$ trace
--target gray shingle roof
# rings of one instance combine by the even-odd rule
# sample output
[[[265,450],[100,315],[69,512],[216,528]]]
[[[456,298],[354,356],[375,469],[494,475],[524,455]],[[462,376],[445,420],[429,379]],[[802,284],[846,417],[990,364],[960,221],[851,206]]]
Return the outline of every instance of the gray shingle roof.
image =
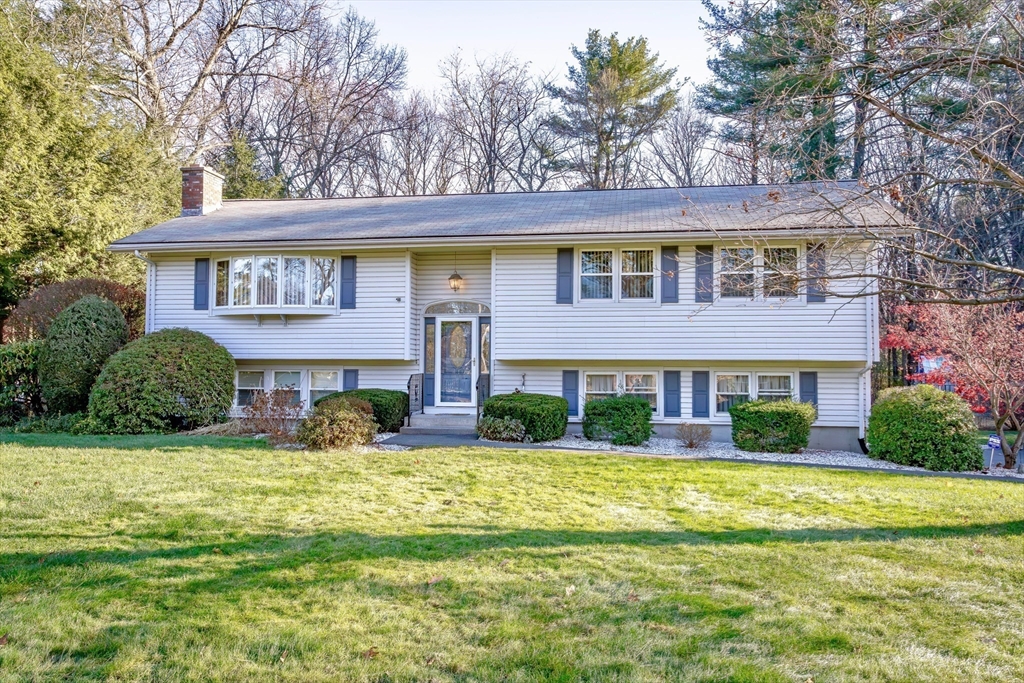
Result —
[[[873,197],[853,181],[765,186],[723,186],[711,187],[362,198],[225,201],[222,209],[205,216],[176,218],[114,242],[112,249],[125,250],[141,247],[169,248],[175,245],[286,242],[318,242],[484,238],[500,242],[502,238],[660,234],[720,234],[786,230],[809,230],[842,227],[896,227],[908,225],[900,213],[888,203]]]

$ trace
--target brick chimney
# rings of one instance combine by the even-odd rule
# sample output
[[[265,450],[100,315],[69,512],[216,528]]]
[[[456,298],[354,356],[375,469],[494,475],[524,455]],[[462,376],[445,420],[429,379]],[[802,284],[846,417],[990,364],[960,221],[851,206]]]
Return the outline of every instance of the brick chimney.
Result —
[[[224,176],[218,173],[211,168],[199,165],[181,167],[182,177],[182,208],[181,217],[207,215],[222,207],[222,191]]]

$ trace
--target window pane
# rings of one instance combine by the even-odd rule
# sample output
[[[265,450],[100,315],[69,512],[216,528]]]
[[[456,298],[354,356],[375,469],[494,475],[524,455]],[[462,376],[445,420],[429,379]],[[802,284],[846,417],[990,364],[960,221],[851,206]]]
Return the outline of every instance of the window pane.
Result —
[[[490,358],[491,352],[490,323],[480,323],[480,374],[490,374]]]
[[[766,248],[765,256],[764,297],[795,297],[797,293],[797,276],[798,260],[796,248]]]
[[[227,306],[229,299],[230,277],[230,263],[227,259],[216,262],[216,291],[215,306],[220,307]]]
[[[435,338],[436,328],[434,323],[426,324],[425,335],[425,368],[424,370],[425,374],[433,374],[435,370]]]
[[[612,251],[581,251],[581,272],[584,274],[612,274]]]
[[[278,269],[278,257],[258,257],[256,261],[257,283],[257,305],[277,305]]]
[[[235,259],[233,265],[233,305],[238,306],[249,306],[252,302],[252,258],[244,258],[242,259]]]
[[[339,372],[335,371],[310,371],[310,407],[316,401],[337,391],[338,391]]]
[[[739,375],[716,375],[716,413],[727,413],[731,406],[749,400],[749,375],[743,374]]]
[[[617,391],[617,374],[587,374],[585,380],[585,400],[588,401],[616,395]]]
[[[306,302],[306,258],[284,257],[283,305],[289,306],[293,305],[304,306]]]
[[[622,273],[654,274],[654,250],[622,250]]]
[[[649,299],[654,297],[654,279],[653,275],[624,275],[622,277],[622,298],[627,299],[644,298]]]
[[[277,391],[288,391],[291,395],[290,403],[295,404],[300,402],[301,398],[300,394],[301,378],[301,371],[274,372],[274,389]]]
[[[312,263],[312,305],[319,306],[333,306],[335,302],[335,259],[313,258]]]
[[[634,395],[647,400],[655,411],[657,410],[657,375],[653,374],[633,374],[627,373],[624,377],[625,392],[630,395]]]
[[[759,399],[768,400],[782,400],[792,398],[792,379],[790,375],[758,375],[757,380],[758,386],[758,390],[757,394]]]
[[[581,299],[611,299],[613,296],[613,281],[611,275],[603,276],[585,275],[581,277]]]
[[[246,406],[251,405],[256,393],[262,390],[264,379],[264,373],[261,371],[239,371],[237,383],[238,388],[236,402],[238,406]]]
[[[721,297],[753,297],[755,280],[754,269],[754,248],[727,248],[721,250],[721,266],[722,272],[720,280]]]

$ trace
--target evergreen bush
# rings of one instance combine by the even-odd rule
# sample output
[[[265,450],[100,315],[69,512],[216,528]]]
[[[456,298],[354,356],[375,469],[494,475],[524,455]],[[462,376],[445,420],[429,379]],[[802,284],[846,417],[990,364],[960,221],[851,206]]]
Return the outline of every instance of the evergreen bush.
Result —
[[[130,343],[108,360],[96,382],[89,400],[89,415],[97,427],[111,433],[164,433],[198,428],[223,420],[233,404],[235,363],[230,353],[205,334],[191,330],[174,328],[164,330],[143,337]]]
[[[313,450],[348,449],[358,445],[371,444],[378,428],[373,418],[372,406],[367,402],[356,398],[335,395],[326,397],[317,401],[311,413],[299,423],[296,432],[296,437],[299,442]]]
[[[408,394],[402,391],[371,388],[365,388],[332,393],[317,400],[313,405],[340,397],[346,397],[353,398],[368,402],[373,407],[373,417],[379,428],[380,432],[398,432],[404,424],[405,419],[408,415]]]
[[[982,450],[975,440],[977,429],[973,414],[965,400],[953,392],[944,392],[928,383],[914,386],[885,389],[880,393],[872,409],[867,432],[869,456],[902,465],[923,467],[930,470],[943,471],[980,470],[983,465]]]
[[[39,415],[42,411],[42,396],[38,376],[38,364],[42,349],[42,343],[37,341],[0,344],[0,426],[7,427],[11,426],[27,416]]]
[[[609,439],[613,444],[638,446],[647,441],[653,434],[653,428],[651,424],[652,408],[648,401],[638,396],[621,395],[588,401],[584,406],[583,429],[584,436],[591,440]]]
[[[755,452],[796,453],[808,446],[811,425],[816,418],[816,410],[812,404],[788,400],[772,401],[759,400],[734,404],[729,410],[732,421],[732,438],[735,445],[742,450]]]
[[[81,412],[87,408],[90,391],[105,362],[127,342],[128,330],[124,316],[115,304],[99,296],[88,295],[75,302],[58,314],[48,329],[45,342],[39,361],[39,378],[47,412],[59,414]]]
[[[506,442],[523,442],[527,437],[525,426],[517,419],[509,417],[498,418],[482,416],[477,425],[477,434],[481,439]]]
[[[483,416],[493,418],[514,418],[521,422],[530,438],[535,442],[554,440],[563,436],[566,432],[568,420],[568,401],[561,397],[542,394],[526,393],[495,394],[484,402],[482,410]]]

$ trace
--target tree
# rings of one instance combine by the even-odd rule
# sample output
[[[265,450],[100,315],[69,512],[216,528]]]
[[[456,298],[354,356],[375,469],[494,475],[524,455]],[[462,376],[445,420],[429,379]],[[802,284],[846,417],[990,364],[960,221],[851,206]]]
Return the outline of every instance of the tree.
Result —
[[[548,86],[550,93],[561,102],[561,112],[553,121],[553,129],[569,142],[566,166],[589,189],[629,188],[638,174],[637,154],[644,141],[662,125],[676,103],[678,88],[674,83],[676,71],[661,64],[657,53],[651,55],[645,38],[636,36],[620,42],[615,32],[604,38],[598,30],[590,30],[584,49],[574,46],[570,49],[578,65],[568,67],[569,87]]]
[[[0,316],[25,293],[40,285],[80,276],[105,277],[127,283],[141,282],[141,265],[131,256],[111,254],[104,249],[113,240],[176,214],[178,210],[178,169],[163,156],[158,144],[132,122],[102,108],[79,74],[60,65],[46,47],[41,23],[31,7],[18,4],[0,4],[0,176]]]
[[[650,153],[644,163],[645,169],[656,182],[663,185],[689,187],[709,184],[715,161],[714,151],[711,147],[714,126],[710,117],[696,106],[692,96],[681,101],[673,111],[665,127],[653,136],[650,142]]]
[[[218,155],[215,165],[224,176],[223,197],[227,199],[246,199],[277,198],[283,196],[283,184],[279,177],[265,174],[259,170],[256,152],[244,137],[237,133],[232,133],[230,146]]]
[[[1024,472],[1024,460],[1018,457],[1024,438],[1024,356],[1020,348],[1021,335],[1024,331],[1024,310],[1009,305],[959,306],[948,304],[902,306],[897,312],[897,324],[890,326],[883,342],[884,347],[905,349],[918,357],[941,358],[941,362],[933,370],[913,374],[910,378],[938,384],[951,382],[958,393],[968,401],[976,412],[989,412],[993,418],[1007,468],[1017,466],[1018,472]],[[1010,443],[1007,430],[1017,430],[1017,436]]]

